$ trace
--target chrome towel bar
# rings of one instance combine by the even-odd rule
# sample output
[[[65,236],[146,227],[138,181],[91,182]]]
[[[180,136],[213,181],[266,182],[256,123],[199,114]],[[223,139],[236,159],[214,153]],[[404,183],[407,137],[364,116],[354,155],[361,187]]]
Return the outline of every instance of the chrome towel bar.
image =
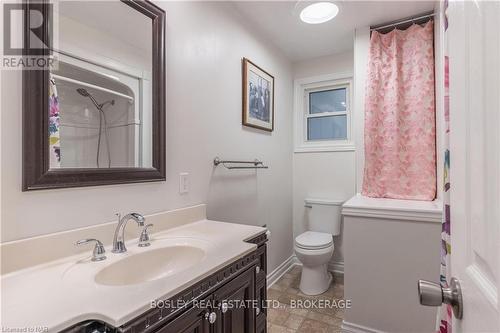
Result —
[[[218,157],[215,157],[213,161],[214,165],[215,166],[219,166],[217,165],[222,164],[225,168],[230,169],[268,169],[268,166],[265,166],[261,160],[260,162],[257,158],[253,161],[249,161],[229,160],[222,160]],[[233,166],[229,164],[250,164],[252,165],[244,166]]]

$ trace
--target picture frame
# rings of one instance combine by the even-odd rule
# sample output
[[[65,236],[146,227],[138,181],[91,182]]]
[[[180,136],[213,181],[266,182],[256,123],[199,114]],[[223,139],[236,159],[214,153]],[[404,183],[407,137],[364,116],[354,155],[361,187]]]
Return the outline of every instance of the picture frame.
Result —
[[[242,63],[242,94],[243,98],[242,117],[242,125],[251,127],[271,132],[274,130],[274,76],[273,76],[246,58],[242,58]]]

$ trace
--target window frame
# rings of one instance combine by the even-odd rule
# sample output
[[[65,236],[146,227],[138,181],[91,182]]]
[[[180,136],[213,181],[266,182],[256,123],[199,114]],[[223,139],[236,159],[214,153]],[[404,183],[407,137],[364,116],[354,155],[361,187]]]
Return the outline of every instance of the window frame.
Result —
[[[294,152],[299,153],[303,152],[354,151],[355,149],[353,138],[353,110],[352,106],[353,94],[353,86],[352,73],[340,73],[300,79],[294,81],[294,87],[295,99],[294,103],[295,123],[294,144],[295,142]],[[308,140],[308,119],[329,116],[340,116],[346,114],[347,126],[347,136],[346,140]],[[311,114],[309,110],[310,104],[310,93],[338,89],[346,88],[346,111],[332,112],[326,112]]]

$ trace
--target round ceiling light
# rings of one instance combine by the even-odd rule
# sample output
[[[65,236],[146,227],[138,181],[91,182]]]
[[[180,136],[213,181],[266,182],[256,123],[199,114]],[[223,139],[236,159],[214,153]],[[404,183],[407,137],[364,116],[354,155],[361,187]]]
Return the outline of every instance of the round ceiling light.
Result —
[[[310,5],[306,7],[301,11],[300,15],[300,19],[304,22],[310,24],[318,24],[326,22],[334,18],[338,14],[339,10],[338,6],[336,4],[329,2],[319,2]]]

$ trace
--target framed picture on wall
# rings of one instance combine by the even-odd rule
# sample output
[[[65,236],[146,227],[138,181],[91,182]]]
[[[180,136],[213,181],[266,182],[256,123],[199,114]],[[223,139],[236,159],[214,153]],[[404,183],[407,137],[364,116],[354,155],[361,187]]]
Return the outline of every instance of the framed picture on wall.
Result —
[[[272,132],[274,128],[274,77],[247,59],[243,57],[243,100],[242,121],[243,125]]]

